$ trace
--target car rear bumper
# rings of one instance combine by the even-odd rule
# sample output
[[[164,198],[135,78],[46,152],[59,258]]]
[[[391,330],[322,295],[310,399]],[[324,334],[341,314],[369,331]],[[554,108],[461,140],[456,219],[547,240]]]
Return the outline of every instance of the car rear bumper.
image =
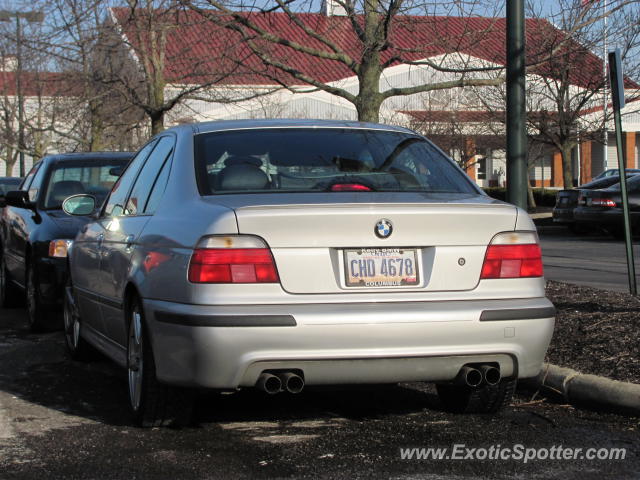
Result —
[[[395,383],[405,381],[451,381],[465,363],[498,363],[503,376],[524,378],[538,375],[553,332],[555,309],[546,298],[508,300],[342,304],[231,306],[224,307],[180,304],[155,300],[145,300],[144,305],[155,354],[158,379],[169,384],[224,389],[253,386],[264,370],[301,370],[308,385],[359,383]]]
[[[574,218],[581,223],[592,225],[597,225],[605,227],[610,226],[623,226],[623,212],[621,208],[607,209],[600,209],[585,207],[578,207],[574,213]],[[635,212],[631,212],[631,218],[633,223],[637,214]]]
[[[552,214],[553,222],[561,224],[569,224],[575,222],[574,213],[574,207],[570,208],[554,208]]]

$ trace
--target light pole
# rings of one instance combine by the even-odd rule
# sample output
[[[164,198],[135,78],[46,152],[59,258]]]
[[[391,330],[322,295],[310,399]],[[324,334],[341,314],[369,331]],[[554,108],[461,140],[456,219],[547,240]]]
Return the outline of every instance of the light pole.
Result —
[[[24,152],[26,148],[24,136],[24,97],[22,93],[22,86],[21,82],[22,72],[22,31],[21,18],[31,23],[35,22],[39,23],[44,20],[44,14],[40,11],[16,11],[0,10],[0,21],[10,22],[11,18],[15,18],[16,24],[16,91],[18,106],[18,141],[19,163],[19,173],[21,177],[25,177],[25,169]],[[10,171],[6,173],[10,176]]]
[[[507,122],[506,126],[507,140],[507,201],[526,210],[528,185],[526,119],[525,72],[525,37],[524,0],[507,0],[506,4],[507,42],[506,48],[507,58],[506,64],[507,74],[506,85],[507,93],[506,112]]]

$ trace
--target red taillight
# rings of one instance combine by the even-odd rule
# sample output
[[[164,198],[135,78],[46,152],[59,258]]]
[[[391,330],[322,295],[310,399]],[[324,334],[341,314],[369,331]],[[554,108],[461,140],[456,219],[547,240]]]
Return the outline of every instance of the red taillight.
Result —
[[[541,277],[543,274],[543,268],[541,256],[541,250],[538,244],[501,244],[488,246],[481,274],[481,279],[515,278],[536,277]]]
[[[189,267],[188,280],[193,283],[278,283],[279,279],[270,249],[266,248],[223,248],[219,249],[195,249]]]
[[[616,207],[616,202],[611,199],[601,198],[593,198],[591,204],[592,206],[596,206],[612,208]]]
[[[331,191],[371,191],[371,189],[365,185],[354,183],[342,183],[338,184],[331,185]]]

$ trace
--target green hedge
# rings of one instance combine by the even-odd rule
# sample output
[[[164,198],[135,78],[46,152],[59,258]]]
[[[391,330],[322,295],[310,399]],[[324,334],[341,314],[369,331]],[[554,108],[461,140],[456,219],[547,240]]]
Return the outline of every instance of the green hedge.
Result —
[[[547,207],[553,207],[555,204],[556,195],[557,191],[548,189],[534,188],[533,190],[534,198],[538,207],[546,206]],[[506,201],[506,189],[502,187],[488,187],[482,189],[491,197],[499,200]]]

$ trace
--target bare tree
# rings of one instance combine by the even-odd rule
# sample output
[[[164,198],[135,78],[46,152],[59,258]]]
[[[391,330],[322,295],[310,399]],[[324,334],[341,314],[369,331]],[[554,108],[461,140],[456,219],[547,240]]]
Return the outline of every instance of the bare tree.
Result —
[[[573,188],[572,152],[580,141],[592,140],[601,141],[604,124],[610,120],[610,116],[602,112],[597,115],[587,114],[602,108],[604,100],[603,96],[607,83],[602,61],[594,53],[602,50],[606,34],[611,45],[621,46],[626,60],[627,74],[632,77],[638,74],[640,64],[637,57],[639,35],[640,11],[632,2],[610,1],[606,11],[591,2],[578,2],[571,0],[561,0],[550,17],[560,29],[550,28],[545,32],[537,54],[529,61],[538,63],[538,70],[542,75],[530,76],[528,84],[528,124],[531,135],[538,141],[561,152],[564,188]],[[599,21],[604,15],[608,16],[609,31],[605,33]],[[571,35],[570,42],[566,41],[564,36],[569,31]],[[531,7],[530,16],[537,13]]]
[[[128,104],[104,83],[105,65],[104,58],[100,58],[101,49],[99,44],[105,33],[105,7],[108,2],[96,0],[47,0],[49,35],[42,39],[39,48],[47,49],[54,60],[56,69],[62,71],[75,88],[75,105],[69,105],[71,116],[66,120],[71,126],[62,133],[78,144],[78,149],[92,151],[108,149],[113,150],[129,149],[137,145],[133,129],[136,124],[142,121],[142,112]]]
[[[330,15],[324,19],[302,13],[305,5],[310,5],[303,0],[295,1],[275,0],[266,6],[262,3],[250,4],[217,0],[189,1],[180,1],[220,29],[224,29],[241,39],[251,53],[260,59],[265,68],[256,72],[289,89],[296,83],[318,89],[343,98],[355,106],[360,121],[378,121],[382,104],[392,97],[413,95],[429,91],[474,85],[499,85],[504,81],[499,67],[473,65],[457,53],[468,49],[495,29],[495,22],[487,17],[476,23],[471,19],[459,19],[463,31],[443,39],[442,25],[435,17],[406,15],[412,12],[426,13],[437,8],[446,8],[446,4],[397,0],[328,0],[325,8],[339,10],[340,15]],[[420,85],[381,87],[384,69],[401,64],[428,67],[442,74]],[[305,68],[301,63],[311,62],[342,71],[344,77],[353,76],[357,78],[357,88],[344,87],[322,75],[322,69]],[[471,13],[482,4],[478,1],[454,2],[449,5],[459,13]],[[274,14],[287,17],[282,23],[274,24]],[[419,40],[408,43],[402,40],[417,35]],[[486,9],[491,2],[481,5]]]
[[[224,48],[204,54],[199,50],[201,39],[197,34],[198,24],[203,21],[194,15],[189,15],[173,0],[126,0],[127,7],[111,8],[110,28],[100,43],[100,63],[109,69],[103,80],[113,91],[117,91],[127,103],[143,111],[150,122],[152,135],[162,131],[167,113],[188,100],[205,100],[209,102],[226,103],[236,102],[270,94],[276,89],[245,94],[237,92],[230,97],[226,91],[212,88],[234,75],[237,66],[234,62],[224,61],[231,53]],[[183,35],[187,30],[191,35]],[[227,68],[218,68],[224,64]]]

